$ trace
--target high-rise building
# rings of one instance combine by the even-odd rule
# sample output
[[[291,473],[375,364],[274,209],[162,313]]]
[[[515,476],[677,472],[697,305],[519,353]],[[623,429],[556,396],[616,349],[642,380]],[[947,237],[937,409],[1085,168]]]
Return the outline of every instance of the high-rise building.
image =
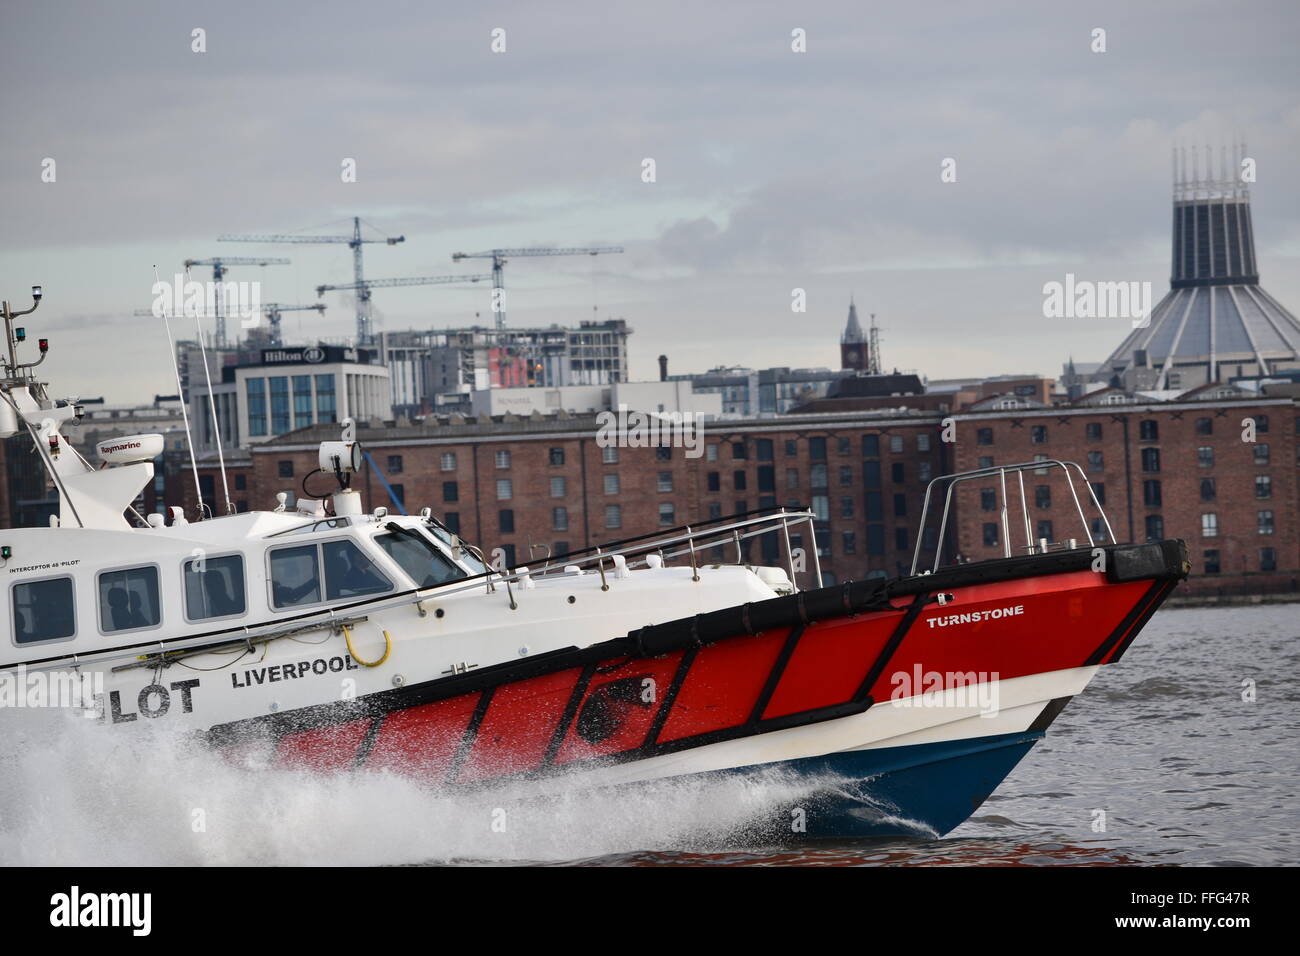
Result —
[[[415,414],[455,404],[467,404],[472,391],[495,387],[607,385],[628,380],[627,338],[632,332],[624,319],[582,321],[576,329],[563,327],[491,329],[483,327],[381,333],[377,338],[381,362],[389,368],[393,408],[399,411]]]

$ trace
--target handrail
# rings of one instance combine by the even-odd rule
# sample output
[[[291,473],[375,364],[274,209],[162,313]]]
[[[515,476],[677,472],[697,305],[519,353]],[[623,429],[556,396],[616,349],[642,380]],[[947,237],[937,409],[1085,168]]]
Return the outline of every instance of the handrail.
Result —
[[[938,482],[947,482],[942,516],[935,548],[935,557],[931,571],[937,571],[942,557],[944,537],[952,504],[954,489],[958,483],[975,479],[998,476],[1001,488],[1000,520],[1002,531],[1004,556],[1011,557],[1011,537],[1008,519],[1006,477],[1008,473],[1017,474],[1027,553],[1037,553],[1038,549],[1033,540],[1023,476],[1024,471],[1061,467],[1090,548],[1095,543],[1070,470],[1072,466],[1088,490],[1092,504],[1102,518],[1109,541],[1114,542],[1115,538],[1110,522],[1083,470],[1076,462],[1066,462],[1056,459],[1043,459],[1036,461],[989,467],[938,476],[927,484],[910,573],[916,574],[933,490]],[[1045,553],[1048,543],[1044,541],[1041,547]]]

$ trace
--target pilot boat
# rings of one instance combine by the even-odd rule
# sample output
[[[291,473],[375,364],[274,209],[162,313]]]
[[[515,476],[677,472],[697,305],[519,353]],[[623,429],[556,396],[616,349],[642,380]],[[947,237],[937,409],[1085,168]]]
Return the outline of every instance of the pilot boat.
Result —
[[[1117,662],[1189,568],[1183,543],[1097,544],[1089,529],[1089,508],[1106,518],[1095,497],[1081,501],[1074,487],[1090,489],[1077,464],[1038,461],[937,478],[928,487],[922,525],[944,494],[939,541],[947,530],[955,488],[973,478],[1001,480],[1004,557],[970,563],[934,564],[908,574],[822,586],[819,570],[801,568],[790,529],[812,531],[813,513],[783,507],[606,543],[525,567],[497,568],[429,511],[400,516],[366,506],[350,483],[362,460],[356,441],[323,441],[318,464],[338,487],[328,496],[250,513],[139,516],[130,504],[153,475],[160,435],[129,436],[100,444],[98,468],[66,441],[61,429],[80,415],[76,403],[53,401],[29,364],[22,364],[7,302],[9,351],[0,396],[0,434],[29,433],[60,495],[60,512],[52,526],[3,532],[5,676],[76,676],[92,685],[91,707],[108,734],[166,723],[238,761],[323,773],[392,771],[431,786],[546,794],[582,788],[636,787],[650,781],[777,773],[810,783],[797,804],[772,810],[748,831],[760,839],[788,840],[950,832],[977,809],[1102,666]],[[1022,553],[1011,554],[1005,490],[1008,476],[1058,467],[1068,483],[1085,542],[1026,542]],[[784,544],[784,567],[745,564],[743,541],[773,534]]]

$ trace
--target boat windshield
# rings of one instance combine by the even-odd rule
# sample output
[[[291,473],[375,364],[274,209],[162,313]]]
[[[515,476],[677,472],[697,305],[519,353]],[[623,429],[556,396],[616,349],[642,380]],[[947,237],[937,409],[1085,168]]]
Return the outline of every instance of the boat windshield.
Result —
[[[430,587],[468,576],[465,571],[455,565],[418,532],[410,530],[379,535],[376,540],[387,556],[394,560],[419,588]]]

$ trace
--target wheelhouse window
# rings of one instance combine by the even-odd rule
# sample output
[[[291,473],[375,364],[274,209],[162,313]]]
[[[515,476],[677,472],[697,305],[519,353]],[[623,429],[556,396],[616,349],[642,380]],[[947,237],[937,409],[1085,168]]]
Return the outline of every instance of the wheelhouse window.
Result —
[[[320,545],[324,563],[327,600],[356,597],[382,592],[392,589],[392,584],[376,567],[369,557],[353,543],[345,540],[325,542]]]
[[[430,542],[414,531],[378,535],[376,541],[387,556],[395,562],[417,587],[424,588],[435,586],[467,576],[465,572],[450,561]]]
[[[270,573],[273,605],[277,608],[291,607],[319,603],[320,599],[320,578],[317,545],[276,549],[270,553]]]
[[[185,561],[183,571],[186,619],[192,621],[240,615],[246,611],[243,559],[238,554]]]
[[[76,635],[73,584],[71,576],[15,584],[12,589],[12,614],[14,625],[14,642],[19,645],[68,639]]]
[[[359,597],[391,590],[393,585],[375,566],[371,560],[350,540],[323,542],[319,544],[277,549],[270,553],[270,573],[273,605],[278,609],[303,606],[321,602],[323,568],[325,600],[329,601]]]
[[[107,633],[156,627],[161,621],[157,567],[152,565],[141,567],[103,572],[98,577],[99,616],[101,630]]]

